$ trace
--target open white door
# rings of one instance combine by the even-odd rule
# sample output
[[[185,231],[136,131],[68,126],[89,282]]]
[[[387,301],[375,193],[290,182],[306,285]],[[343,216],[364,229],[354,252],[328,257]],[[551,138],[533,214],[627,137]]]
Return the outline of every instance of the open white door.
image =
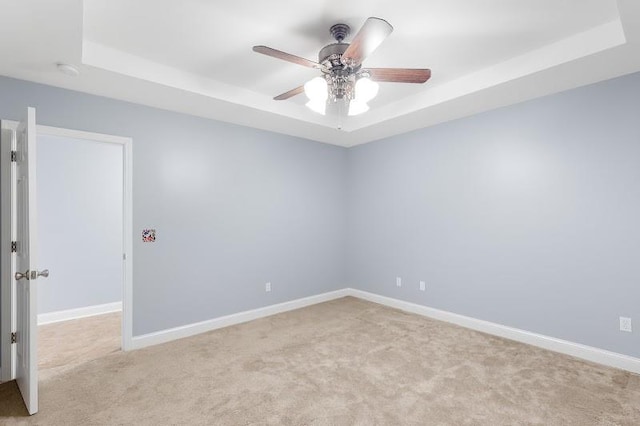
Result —
[[[16,380],[29,413],[34,415],[38,409],[37,333],[37,278],[41,275],[47,276],[48,272],[41,274],[37,272],[37,252],[36,167],[36,135],[35,108],[28,108],[26,116],[21,120],[16,133],[16,210],[16,269],[14,273],[16,284]]]
[[[13,243],[15,239],[13,221],[15,217],[14,209],[15,205],[15,171],[11,153],[15,150],[15,131],[17,127],[17,123],[1,120],[0,125],[0,231],[0,327],[0,382],[7,382],[15,379],[15,346],[12,342],[15,329],[14,311],[15,307],[15,286],[13,274],[15,258],[12,252]]]

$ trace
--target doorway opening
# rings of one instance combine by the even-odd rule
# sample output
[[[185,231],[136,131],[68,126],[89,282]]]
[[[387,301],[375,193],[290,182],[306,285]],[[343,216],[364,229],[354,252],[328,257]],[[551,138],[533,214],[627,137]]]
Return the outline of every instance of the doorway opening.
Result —
[[[53,134],[39,129],[37,136],[36,176],[38,247],[38,261],[52,272],[48,279],[40,283],[38,291],[38,366],[40,379],[45,380],[78,365],[122,349],[122,307],[124,284],[124,156],[124,145],[78,137],[62,130]]]
[[[44,262],[54,261],[55,266],[40,264],[51,272],[47,280],[38,280],[37,287],[42,293],[37,301],[38,314],[32,323],[40,323],[43,334],[43,350],[32,350],[31,355],[35,360],[42,351],[43,364],[64,368],[65,363],[51,360],[46,347],[50,343],[62,350],[75,340],[84,345],[83,350],[89,351],[93,348],[99,353],[101,345],[82,338],[76,329],[62,331],[67,320],[80,319],[100,322],[99,314],[110,315],[110,325],[104,324],[117,341],[111,340],[110,347],[125,350],[132,349],[133,310],[132,301],[132,142],[130,138],[38,125],[34,125],[35,145],[42,150],[40,159],[33,151],[36,162],[34,169],[42,166],[42,172],[33,179],[46,198],[35,196],[44,209],[37,221],[45,235],[43,250],[37,249]],[[2,120],[2,205],[2,268],[1,327],[4,335],[13,335],[20,322],[17,313],[17,282],[13,277],[15,257],[4,240],[15,240],[16,212],[16,191],[14,179],[13,153],[19,122]],[[72,189],[93,182],[98,185],[106,185],[98,176],[102,159],[94,161],[95,154],[84,155],[82,151],[97,145],[112,148],[111,157],[117,156],[119,173],[116,184],[107,189],[112,199],[116,192],[119,199],[117,211],[110,220],[115,221],[118,229],[112,226],[108,234],[92,232],[95,228],[87,225],[85,218],[97,226],[105,225],[104,221],[97,221],[88,217],[99,203],[97,187],[88,195],[80,195]],[[117,262],[88,268],[86,244],[114,237],[113,232],[119,234],[114,238],[118,243]],[[17,362],[17,345],[8,339],[0,339],[0,383],[16,379],[18,375]],[[95,288],[88,295],[85,288],[108,275],[114,277],[114,270],[118,272],[117,289],[112,288],[110,297],[106,288]],[[81,287],[67,287],[67,278],[81,282]],[[72,221],[73,215],[83,211],[86,216]],[[54,278],[65,279],[64,285],[57,285]],[[113,212],[113,205],[107,204],[105,208]],[[59,209],[55,216],[49,208]],[[83,241],[72,239],[82,235]],[[72,350],[68,358],[75,360]],[[80,178],[78,171],[86,172]],[[36,370],[31,376],[38,376]],[[76,159],[70,164],[69,158]],[[52,173],[58,174],[50,179]]]

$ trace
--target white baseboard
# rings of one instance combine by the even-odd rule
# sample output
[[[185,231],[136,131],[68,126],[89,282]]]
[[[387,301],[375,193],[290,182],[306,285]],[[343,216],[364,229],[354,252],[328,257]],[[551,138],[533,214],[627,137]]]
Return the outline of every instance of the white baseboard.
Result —
[[[351,296],[405,311],[497,336],[524,343],[600,364],[640,374],[640,359],[633,357],[597,348],[547,336],[523,330],[465,316],[352,288],[343,289],[256,309],[237,313],[196,323],[133,337],[132,342],[132,349],[138,349],[171,341],[277,314],[344,297]]]
[[[633,357],[593,347],[572,342],[498,324],[424,306],[355,289],[348,289],[348,295],[408,312],[451,323],[467,328],[531,345],[572,356],[596,363],[640,374],[640,359]]]
[[[120,311],[122,311],[122,302],[114,302],[112,303],[104,304],[67,310],[48,313],[38,314],[38,325],[41,325],[70,320],[87,317],[109,313]]]
[[[132,349],[138,349],[171,341],[195,335],[209,331],[230,326],[277,314],[336,299],[348,296],[350,288],[330,292],[312,296],[242,312],[237,313],[200,322],[151,333],[139,336],[134,336],[132,340]]]

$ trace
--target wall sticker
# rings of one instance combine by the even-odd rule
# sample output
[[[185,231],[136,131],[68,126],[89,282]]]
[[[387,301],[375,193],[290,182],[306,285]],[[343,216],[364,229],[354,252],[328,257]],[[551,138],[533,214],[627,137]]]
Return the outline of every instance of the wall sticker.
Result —
[[[143,229],[142,232],[142,241],[146,243],[148,243],[155,242],[156,238],[156,230],[154,229]]]

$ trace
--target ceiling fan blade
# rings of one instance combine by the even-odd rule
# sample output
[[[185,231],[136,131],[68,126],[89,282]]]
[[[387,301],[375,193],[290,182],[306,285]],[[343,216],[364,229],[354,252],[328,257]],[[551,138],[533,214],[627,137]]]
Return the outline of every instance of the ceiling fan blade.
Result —
[[[367,20],[351,42],[349,46],[342,56],[342,60],[343,64],[353,67],[357,66],[377,48],[393,30],[393,27],[386,21],[380,18],[370,17]]]
[[[369,72],[371,80],[378,82],[388,82],[411,83],[425,83],[431,76],[431,69],[416,69],[394,68],[368,68],[364,71]]]
[[[304,86],[300,86],[298,87],[293,89],[286,92],[275,97],[274,96],[274,100],[285,100],[302,93],[304,92]]]
[[[290,62],[307,67],[321,69],[321,65],[319,63],[294,55],[284,52],[265,46],[254,46],[253,51],[269,56]]]

